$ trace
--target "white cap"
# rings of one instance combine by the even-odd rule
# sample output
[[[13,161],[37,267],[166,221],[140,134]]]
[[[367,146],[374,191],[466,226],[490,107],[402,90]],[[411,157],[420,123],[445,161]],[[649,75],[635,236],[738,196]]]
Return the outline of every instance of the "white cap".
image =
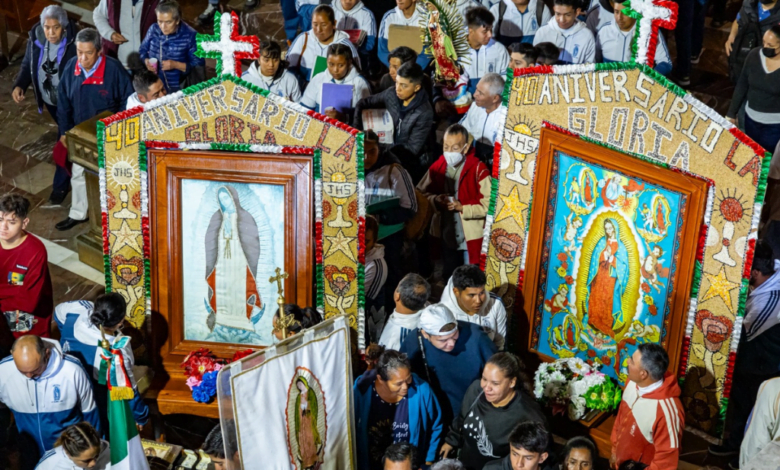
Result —
[[[422,310],[419,322],[419,327],[428,334],[434,336],[442,336],[451,334],[455,331],[453,330],[442,332],[442,328],[446,325],[457,322],[455,317],[451,311],[445,306],[442,304],[435,304],[426,307]]]

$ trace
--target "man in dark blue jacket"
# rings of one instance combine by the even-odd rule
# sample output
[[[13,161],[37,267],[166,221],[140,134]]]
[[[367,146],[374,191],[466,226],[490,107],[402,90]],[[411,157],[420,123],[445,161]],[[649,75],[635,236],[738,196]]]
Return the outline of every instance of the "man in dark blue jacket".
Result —
[[[117,60],[103,55],[101,50],[102,42],[97,30],[89,28],[80,31],[76,36],[77,57],[73,58],[67,63],[60,81],[58,92],[58,125],[62,143],[66,146],[65,133],[80,123],[96,116],[105,111],[109,110],[115,113],[124,110],[127,99],[133,92],[129,74]],[[87,210],[88,206],[83,166],[73,163],[71,183],[72,193],[72,204],[68,218],[55,225],[58,230],[68,230],[87,220]]]
[[[482,371],[489,358],[498,351],[496,346],[479,325],[456,320],[453,313],[443,304],[436,304],[425,308],[420,315],[419,328],[409,333],[401,345],[400,351],[407,354],[412,366],[412,371],[428,382],[439,400],[442,410],[442,419],[446,429],[460,409],[466,391],[473,381],[481,377]]]

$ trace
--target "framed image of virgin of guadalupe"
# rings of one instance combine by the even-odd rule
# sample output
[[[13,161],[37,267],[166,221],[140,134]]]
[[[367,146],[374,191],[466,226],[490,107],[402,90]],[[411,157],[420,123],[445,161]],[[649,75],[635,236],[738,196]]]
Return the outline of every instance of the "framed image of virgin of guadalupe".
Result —
[[[705,182],[672,170],[667,170],[621,153],[545,128],[541,132],[529,236],[526,277],[523,288],[524,304],[530,323],[529,348],[546,360],[575,357],[602,365],[601,370],[624,385],[627,379],[627,361],[639,345],[646,342],[660,343],[669,352],[672,369],[679,362],[700,227],[703,219],[707,187]]]
[[[290,274],[284,281],[285,302],[311,306],[313,270],[313,222],[312,185],[313,164],[311,156],[274,154],[270,155],[203,151],[149,150],[151,247],[152,311],[160,314],[167,328],[161,352],[163,362],[178,363],[191,351],[205,346],[220,357],[231,357],[235,351],[273,345],[273,318],[277,309],[277,284],[269,282],[277,267]]]

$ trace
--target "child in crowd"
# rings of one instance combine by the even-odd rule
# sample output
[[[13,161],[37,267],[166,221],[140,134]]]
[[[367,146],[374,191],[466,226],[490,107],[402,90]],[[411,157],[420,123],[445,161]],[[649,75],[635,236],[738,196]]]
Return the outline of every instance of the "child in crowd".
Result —
[[[535,47],[538,53],[536,61],[536,65],[554,65],[559,63],[560,49],[554,44],[550,42],[544,42],[536,45]]]
[[[377,27],[374,15],[364,4],[361,0],[335,0],[332,4],[337,24],[336,25],[337,29],[343,31],[364,31],[366,35],[362,43],[356,44],[361,61],[364,68],[368,67],[369,59],[376,47],[376,41]]]
[[[261,41],[260,46],[260,54],[257,61],[252,63],[249,68],[242,76],[243,79],[261,88],[294,102],[300,101],[301,93],[298,81],[294,75],[287,70],[289,65],[287,61],[281,59],[281,47],[276,41]]]
[[[516,69],[518,69],[535,66],[539,55],[539,49],[528,43],[513,43],[508,48],[510,55],[510,66]]]
[[[596,49],[594,35],[578,17],[581,12],[581,0],[554,0],[554,21],[550,21],[539,29],[534,39],[534,45],[544,42],[552,42],[561,49],[559,59],[562,63],[571,64],[594,63]]]
[[[329,5],[317,5],[312,16],[312,29],[300,34],[292,43],[285,58],[289,61],[290,70],[297,75],[301,83],[308,83],[311,79],[312,70],[316,65],[318,57],[326,58],[329,46],[333,44],[341,44],[348,48],[352,53],[351,57],[356,59],[358,67],[360,67],[357,50],[350,41],[347,33],[337,30],[334,10]]]
[[[489,9],[496,19],[493,30],[495,39],[506,46],[515,42],[532,43],[535,35],[539,28],[548,23],[552,17],[550,10],[543,0],[501,0]]]
[[[353,65],[353,50],[349,47],[341,43],[329,46],[327,54],[327,69],[314,77],[306,89],[300,102],[303,106],[344,122],[350,121],[351,111],[360,99],[370,96],[370,86]],[[324,83],[351,85],[353,97],[350,110],[343,112],[333,109],[320,110],[320,105],[322,101],[322,88]]]

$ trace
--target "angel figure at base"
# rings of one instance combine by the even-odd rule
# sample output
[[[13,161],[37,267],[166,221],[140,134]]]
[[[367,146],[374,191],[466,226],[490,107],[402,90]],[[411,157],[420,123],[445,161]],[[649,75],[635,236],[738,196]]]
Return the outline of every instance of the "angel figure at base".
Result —
[[[574,255],[578,250],[576,243],[582,239],[577,237],[578,230],[582,227],[583,223],[582,219],[578,216],[574,216],[570,213],[566,218],[566,229],[563,238],[567,245],[563,249],[571,259],[574,260]]]
[[[297,458],[303,470],[318,469],[322,463],[322,441],[319,434],[318,427],[319,412],[316,393],[309,385],[304,377],[297,377],[295,385],[298,391],[295,404],[295,437],[298,442],[298,453]]]
[[[255,326],[262,316],[264,309],[256,283],[257,268],[260,251],[260,243],[257,224],[252,215],[241,206],[238,192],[232,186],[226,185],[217,190],[218,209],[212,216],[205,236],[207,296],[205,300],[205,306],[208,313],[207,325],[211,333],[206,337],[205,341],[256,344],[261,344],[262,340],[255,330]]]

